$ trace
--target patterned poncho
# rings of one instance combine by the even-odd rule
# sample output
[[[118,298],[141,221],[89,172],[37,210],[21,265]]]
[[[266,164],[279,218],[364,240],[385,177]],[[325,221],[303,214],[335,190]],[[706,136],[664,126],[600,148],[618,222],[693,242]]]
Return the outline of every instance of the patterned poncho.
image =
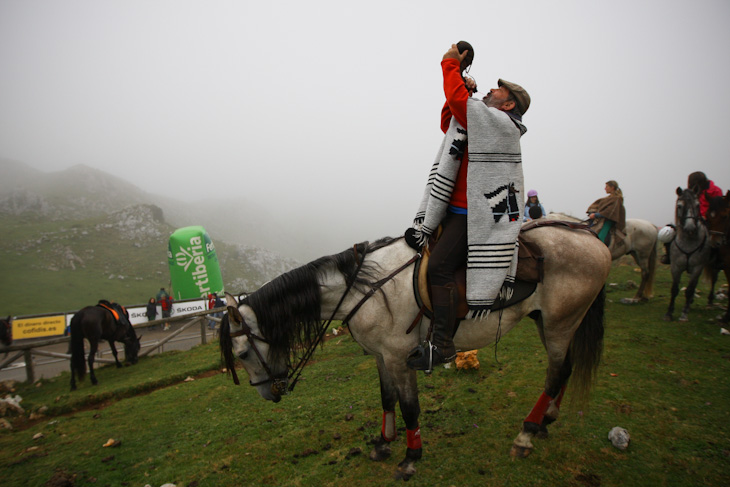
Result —
[[[445,216],[461,162],[460,157],[468,137],[469,164],[467,173],[468,229],[467,300],[472,317],[486,316],[502,290],[506,296],[511,295],[516,268],[517,254],[517,238],[521,225],[523,209],[523,180],[520,137],[527,129],[522,123],[504,112],[487,106],[481,100],[470,98],[467,102],[467,115],[469,134],[453,117],[431,170],[425,191],[413,225],[424,234],[433,234]]]

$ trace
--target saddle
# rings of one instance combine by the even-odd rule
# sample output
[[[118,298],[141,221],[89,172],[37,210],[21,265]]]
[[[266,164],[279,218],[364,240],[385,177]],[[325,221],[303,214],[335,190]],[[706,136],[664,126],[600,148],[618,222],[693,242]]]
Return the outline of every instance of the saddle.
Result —
[[[111,312],[115,320],[118,322],[120,318],[118,312],[111,306],[109,302],[104,300],[100,300],[97,306],[101,307]]]
[[[586,224],[555,220],[538,219],[528,222],[523,225],[518,236],[518,261],[515,284],[512,297],[506,301],[496,301],[492,311],[506,308],[522,301],[534,293],[538,283],[542,282],[544,275],[544,257],[540,246],[532,240],[525,238],[524,234],[533,228],[548,226],[557,226],[590,231],[595,234]],[[430,283],[427,271],[431,250],[437,243],[441,233],[440,226],[422,251],[422,257],[416,263],[416,268],[414,274],[414,294],[422,313],[431,318],[432,308],[430,290]],[[464,319],[468,312],[468,306],[466,300],[466,262],[462,267],[457,270],[455,277],[458,289],[457,310],[457,319]]]

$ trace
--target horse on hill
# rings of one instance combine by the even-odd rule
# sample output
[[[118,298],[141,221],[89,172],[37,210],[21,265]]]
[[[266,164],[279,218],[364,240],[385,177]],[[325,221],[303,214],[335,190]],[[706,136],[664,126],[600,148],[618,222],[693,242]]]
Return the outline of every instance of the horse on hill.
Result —
[[[711,199],[709,207],[706,214],[706,220],[710,236],[712,246],[717,249],[717,260],[711,274],[711,290],[707,301],[711,305],[714,298],[714,288],[716,283],[719,270],[723,270],[727,281],[730,283],[730,191],[728,191],[724,197],[716,197]],[[726,313],[720,320],[724,323],[730,323],[730,306],[728,306]]]
[[[709,263],[711,250],[709,232],[701,217],[699,201],[697,194],[694,190],[678,187],[676,191],[678,197],[675,204],[675,223],[676,235],[670,246],[670,251],[672,282],[670,303],[664,318],[665,322],[673,320],[673,314],[682,274],[686,272],[690,278],[685,293],[685,305],[678,321],[688,321],[688,312],[693,301],[695,291],[700,275]]]
[[[631,255],[641,271],[641,281],[633,298],[625,298],[620,301],[626,303],[644,302],[653,296],[653,290],[657,261],[657,229],[651,222],[641,219],[627,219],[625,231],[626,235],[622,242],[617,242],[611,249],[612,260],[616,260],[626,255]],[[561,213],[551,213],[546,217],[550,219],[579,222],[580,219]]]
[[[430,319],[422,319],[414,288],[414,267],[420,256],[401,238],[385,238],[372,244],[362,243],[339,254],[321,258],[276,278],[237,303],[233,296],[227,295],[228,314],[222,320],[219,340],[223,360],[237,385],[236,359],[241,361],[253,386],[264,399],[277,402],[294,387],[299,374],[333,320],[339,320],[348,325],[354,339],[375,361],[379,372],[383,420],[381,433],[370,455],[371,460],[384,460],[390,456],[390,443],[397,435],[395,408],[398,402],[406,428],[407,454],[396,470],[396,478],[409,479],[415,472],[414,463],[422,457],[417,372],[406,366],[407,353],[429,336]],[[534,320],[547,354],[547,375],[542,394],[513,443],[511,454],[526,457],[533,449],[532,438],[547,435],[547,426],[557,419],[560,405],[569,377],[579,398],[586,398],[601,355],[603,335],[604,284],[611,267],[611,257],[605,245],[592,232],[538,224],[537,228],[523,233],[523,238],[539,245],[544,256],[543,277],[532,294],[520,302],[491,313],[484,320],[462,320],[453,339],[457,349],[470,350],[490,345],[528,316]]]
[[[93,365],[100,340],[108,340],[117,368],[123,367],[118,358],[115,342],[122,342],[124,346],[125,359],[133,364],[137,364],[140,342],[122,307],[102,300],[95,306],[88,306],[75,313],[70,324],[70,339],[71,358],[70,362],[71,374],[71,390],[76,390],[76,375],[80,381],[84,379],[86,372],[86,364],[88,360],[91,381],[95,386],[98,382],[95,375]],[[84,360],[84,337],[88,340],[90,345],[87,361]]]

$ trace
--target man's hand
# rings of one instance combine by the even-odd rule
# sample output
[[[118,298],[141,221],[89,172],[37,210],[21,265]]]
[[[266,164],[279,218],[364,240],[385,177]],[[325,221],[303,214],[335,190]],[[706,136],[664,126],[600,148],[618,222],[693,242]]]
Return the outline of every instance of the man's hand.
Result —
[[[443,59],[457,59],[460,64],[467,55],[470,50],[464,50],[464,52],[460,53],[459,52],[456,44],[452,44],[450,49],[443,55]]]
[[[469,92],[470,96],[471,95],[476,91],[477,85],[475,80],[469,76],[465,76],[467,77],[464,77],[466,87]]]

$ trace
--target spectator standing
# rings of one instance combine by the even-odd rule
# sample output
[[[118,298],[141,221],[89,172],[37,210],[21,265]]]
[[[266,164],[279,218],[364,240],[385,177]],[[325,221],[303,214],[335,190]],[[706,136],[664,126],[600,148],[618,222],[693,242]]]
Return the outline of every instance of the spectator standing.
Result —
[[[527,192],[528,199],[525,205],[524,220],[527,221],[538,218],[543,217],[547,215],[543,206],[539,201],[538,194],[536,190],[532,189]],[[534,207],[538,208],[540,214],[536,217],[531,216],[534,212],[530,210]]]
[[[156,319],[157,311],[157,303],[154,297],[151,297],[148,302],[147,305],[146,310],[146,314],[148,321],[153,321]],[[153,328],[155,327],[150,327]]]
[[[160,301],[161,308],[162,312],[162,317],[163,319],[171,317],[172,304],[173,300],[169,295],[165,295]],[[169,323],[165,323],[163,330],[169,330],[170,328]]]

